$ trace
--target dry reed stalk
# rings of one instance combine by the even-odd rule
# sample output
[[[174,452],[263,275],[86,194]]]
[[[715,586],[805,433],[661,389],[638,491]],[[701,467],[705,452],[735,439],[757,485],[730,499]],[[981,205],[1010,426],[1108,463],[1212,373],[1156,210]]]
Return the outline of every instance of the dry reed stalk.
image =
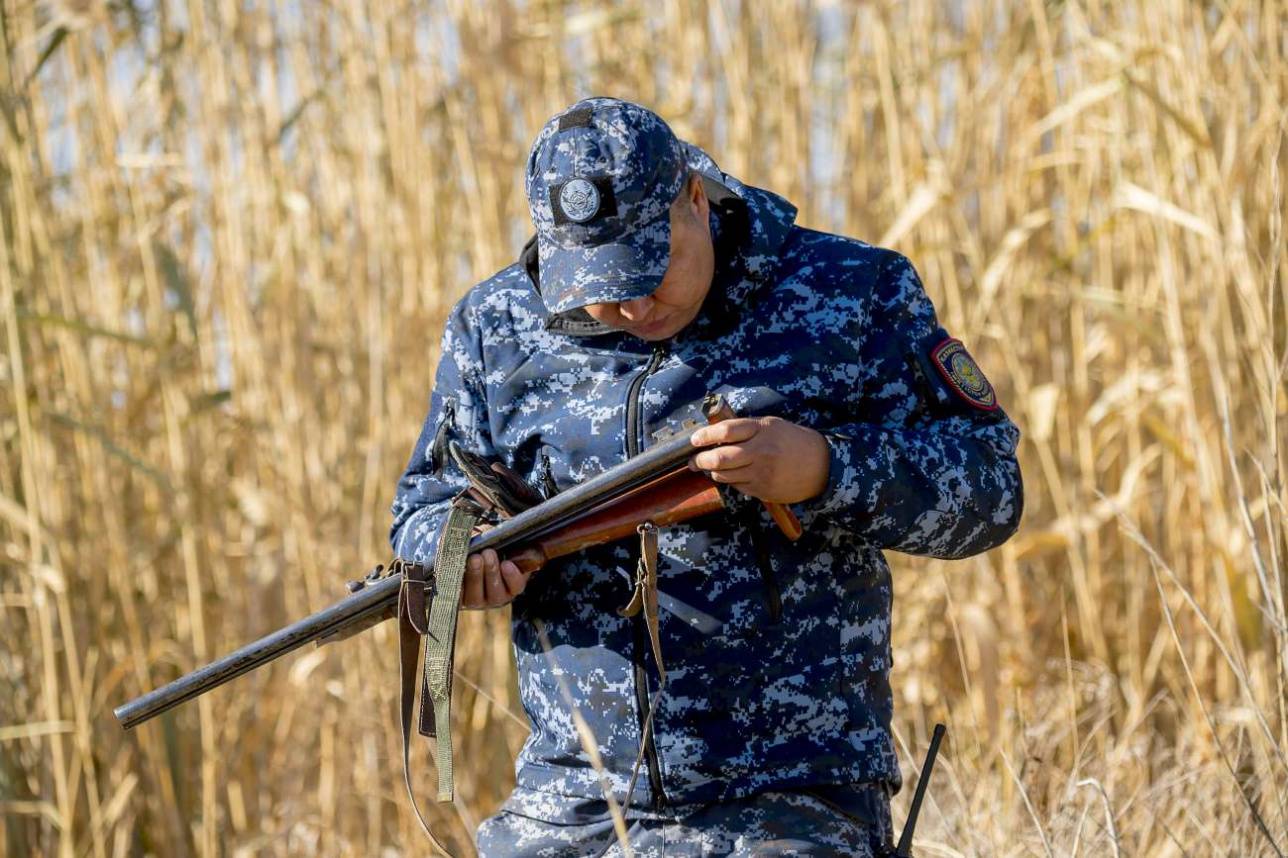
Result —
[[[417,826],[399,798],[390,630],[298,657],[125,736],[110,719],[111,705],[340,595],[342,582],[383,558],[389,496],[425,409],[443,314],[469,285],[512,261],[529,228],[519,177],[529,141],[546,117],[582,94],[611,93],[651,104],[734,174],[797,200],[804,224],[892,244],[915,260],[947,326],[978,354],[1024,432],[1027,514],[1018,538],[990,555],[951,566],[896,556],[896,735],[910,764],[939,718],[951,724],[943,777],[924,813],[918,848],[936,855],[1279,855],[1288,849],[1288,513],[1288,301],[1284,301],[1285,19],[1275,2],[1166,2],[648,3],[411,4],[0,3],[0,612],[11,641],[0,659],[0,855],[383,855],[416,848]],[[467,613],[460,626],[459,804],[432,819],[467,852],[465,830],[500,804],[524,735],[504,612]]]

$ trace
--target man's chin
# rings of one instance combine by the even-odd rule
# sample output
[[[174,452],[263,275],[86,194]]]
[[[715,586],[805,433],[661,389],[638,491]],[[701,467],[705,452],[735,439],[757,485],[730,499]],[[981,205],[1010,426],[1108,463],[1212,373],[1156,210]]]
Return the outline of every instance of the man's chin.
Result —
[[[645,341],[654,342],[667,339],[674,335],[677,331],[672,329],[674,325],[673,320],[665,320],[665,321],[636,328],[625,328],[627,332]]]

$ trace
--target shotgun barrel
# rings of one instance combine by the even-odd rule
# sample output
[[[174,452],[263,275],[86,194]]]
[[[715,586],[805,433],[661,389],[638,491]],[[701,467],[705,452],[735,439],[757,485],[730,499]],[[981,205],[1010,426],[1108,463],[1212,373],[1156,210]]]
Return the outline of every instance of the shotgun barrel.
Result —
[[[389,611],[396,604],[401,583],[400,574],[373,581],[346,598],[306,618],[278,630],[169,683],[114,708],[114,716],[127,730],[313,641],[339,635],[344,629]],[[602,473],[504,521],[471,540],[470,552],[491,548],[499,550],[536,539],[603,507],[615,498],[650,481],[685,467],[687,459],[695,452],[689,440],[693,430],[689,429]]]

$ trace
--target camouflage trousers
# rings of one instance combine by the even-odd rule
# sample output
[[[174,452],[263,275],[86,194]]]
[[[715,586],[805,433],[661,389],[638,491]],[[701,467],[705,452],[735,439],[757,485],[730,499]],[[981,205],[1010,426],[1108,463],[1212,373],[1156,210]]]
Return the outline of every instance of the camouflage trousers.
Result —
[[[856,858],[879,858],[892,837],[888,795],[883,785],[864,784],[844,786],[822,786],[765,793],[726,802],[671,807],[661,811],[630,809],[626,820],[627,836],[634,855],[644,858],[667,856],[852,856]],[[625,855],[605,802],[516,788],[497,814],[481,823],[477,837],[479,854],[485,858],[575,858]]]

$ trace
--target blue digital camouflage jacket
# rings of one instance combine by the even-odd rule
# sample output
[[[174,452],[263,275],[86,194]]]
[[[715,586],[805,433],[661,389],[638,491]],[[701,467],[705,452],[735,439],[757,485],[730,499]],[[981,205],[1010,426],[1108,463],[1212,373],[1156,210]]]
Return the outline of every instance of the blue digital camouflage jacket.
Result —
[[[718,262],[713,286],[696,320],[669,341],[653,344],[604,327],[579,310],[552,316],[542,302],[535,248],[468,292],[448,317],[427,420],[397,488],[390,542],[403,559],[431,561],[448,501],[466,485],[445,452],[448,438],[513,467],[548,494],[573,486],[649,446],[655,433],[701,418],[700,403],[707,392],[723,393],[740,416],[775,415],[822,431],[832,452],[828,485],[820,497],[793,506],[806,532],[795,544],[782,537],[760,504],[722,486],[730,509],[661,531],[659,565],[662,647],[668,679],[655,716],[655,735],[633,795],[635,805],[704,803],[776,788],[900,780],[891,733],[891,579],[883,549],[944,558],[962,558],[997,546],[1014,532],[1021,514],[1022,486],[1015,450],[1019,434],[963,346],[943,330],[911,263],[897,252],[795,225],[795,208],[781,197],[723,174],[699,148],[689,147],[690,164],[707,177]],[[658,681],[641,616],[622,618],[615,611],[629,600],[638,547],[625,541],[559,560],[536,574],[512,608],[513,645],[531,733],[516,762],[518,784],[546,794],[602,799],[602,785],[574,724],[574,708],[590,729],[611,788],[622,801],[640,744],[645,711]]]

